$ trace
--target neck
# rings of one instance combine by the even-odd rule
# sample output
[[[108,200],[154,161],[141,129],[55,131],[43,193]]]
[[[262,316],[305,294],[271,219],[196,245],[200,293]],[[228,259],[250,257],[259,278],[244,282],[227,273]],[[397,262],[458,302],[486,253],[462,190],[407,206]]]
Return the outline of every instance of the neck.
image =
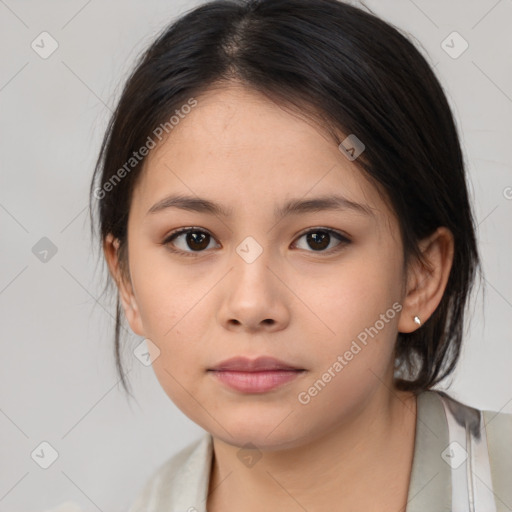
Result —
[[[391,511],[405,510],[414,450],[416,418],[416,397],[411,393],[400,392],[381,386],[381,392],[374,395],[366,406],[351,419],[298,446],[284,450],[264,451],[257,463],[250,467],[245,467],[238,458],[239,447],[228,444],[217,438],[213,439],[214,453],[210,479],[210,490],[207,512],[242,510],[248,512],[266,510],[298,510],[302,507],[310,512],[329,509],[343,510],[360,509],[386,511],[384,503],[388,503]]]

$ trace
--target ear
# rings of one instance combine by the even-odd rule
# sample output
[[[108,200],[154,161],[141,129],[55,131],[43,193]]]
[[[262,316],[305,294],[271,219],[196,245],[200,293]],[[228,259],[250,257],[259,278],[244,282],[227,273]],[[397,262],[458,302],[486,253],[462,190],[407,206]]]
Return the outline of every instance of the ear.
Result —
[[[453,235],[447,227],[439,227],[433,234],[420,242],[420,247],[428,267],[417,261],[411,264],[408,270],[406,290],[403,299],[403,307],[398,325],[398,332],[408,333],[422,327],[414,323],[414,317],[418,316],[423,325],[438,307],[445,291],[453,261],[454,247]]]
[[[111,275],[116,283],[120,297],[121,303],[127,320],[133,332],[140,336],[144,336],[143,328],[138,306],[135,297],[130,277],[126,278],[121,271],[119,260],[119,240],[109,233],[103,243],[103,249],[106,261]]]

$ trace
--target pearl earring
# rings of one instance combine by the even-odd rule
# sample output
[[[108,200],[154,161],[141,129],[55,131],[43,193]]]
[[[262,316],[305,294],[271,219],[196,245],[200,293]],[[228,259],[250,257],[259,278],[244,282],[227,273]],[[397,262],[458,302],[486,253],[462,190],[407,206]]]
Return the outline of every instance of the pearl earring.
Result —
[[[421,325],[421,321],[419,317],[418,316],[414,316],[414,320],[413,318],[414,322],[418,325]]]

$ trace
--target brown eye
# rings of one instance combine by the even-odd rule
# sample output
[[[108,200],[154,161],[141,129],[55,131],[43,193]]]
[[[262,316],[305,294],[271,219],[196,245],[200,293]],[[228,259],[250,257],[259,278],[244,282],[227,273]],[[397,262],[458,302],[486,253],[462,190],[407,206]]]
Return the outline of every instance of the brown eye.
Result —
[[[204,252],[210,244],[212,238],[210,234],[202,230],[194,228],[186,228],[173,233],[163,241],[163,245],[169,245],[177,248],[170,247],[168,248],[174,252],[181,252],[187,255],[193,255],[194,252]],[[180,243],[175,243],[176,240]]]
[[[191,249],[196,250],[201,250],[206,249],[209,244],[209,235],[205,233],[201,232],[202,233],[194,232],[190,232],[186,234],[185,239],[186,243]]]
[[[350,243],[348,239],[336,231],[329,229],[313,229],[315,230],[310,230],[302,235],[299,239],[305,237],[307,246],[315,252],[327,252],[334,251],[341,246]],[[333,247],[326,251],[324,250],[330,245],[333,240],[337,240],[339,242]]]

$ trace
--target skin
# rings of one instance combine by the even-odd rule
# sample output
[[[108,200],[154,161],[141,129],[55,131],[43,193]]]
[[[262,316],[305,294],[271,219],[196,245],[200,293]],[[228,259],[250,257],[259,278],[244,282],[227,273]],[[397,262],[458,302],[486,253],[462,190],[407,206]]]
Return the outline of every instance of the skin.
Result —
[[[420,244],[431,270],[413,261],[404,274],[399,226],[394,214],[353,162],[349,161],[321,128],[240,85],[232,84],[197,97],[198,105],[146,159],[143,175],[134,191],[128,222],[129,277],[121,273],[117,256],[117,241],[109,235],[103,245],[109,268],[118,285],[125,315],[133,331],[155,344],[154,372],[167,395],[189,418],[214,436],[214,454],[207,507],[209,512],[279,510],[290,511],[357,510],[398,512],[405,509],[415,442],[416,396],[393,388],[393,349],[398,332],[411,332],[419,327],[412,321],[416,314],[425,322],[438,306],[446,287],[453,256],[453,236],[443,227]],[[248,394],[229,389],[206,370],[221,361],[237,355],[271,355],[306,370],[294,380],[268,393]],[[373,216],[348,210],[311,212],[287,216],[277,222],[273,209],[291,198],[311,199],[334,191],[371,209]],[[304,405],[297,399],[347,351],[358,334],[374,324],[396,302],[402,307],[310,402]],[[148,215],[151,206],[173,192],[205,198],[233,209],[232,218],[172,208]],[[195,257],[174,253],[161,243],[175,229],[193,226],[211,234]],[[304,233],[319,227],[338,231],[350,240],[342,244],[332,235],[328,247],[319,251]],[[235,250],[248,235],[257,241],[264,252],[249,264]],[[257,447],[261,458],[249,468],[236,455],[247,442]],[[174,239],[174,249],[193,253],[197,245],[187,245],[186,234]]]

